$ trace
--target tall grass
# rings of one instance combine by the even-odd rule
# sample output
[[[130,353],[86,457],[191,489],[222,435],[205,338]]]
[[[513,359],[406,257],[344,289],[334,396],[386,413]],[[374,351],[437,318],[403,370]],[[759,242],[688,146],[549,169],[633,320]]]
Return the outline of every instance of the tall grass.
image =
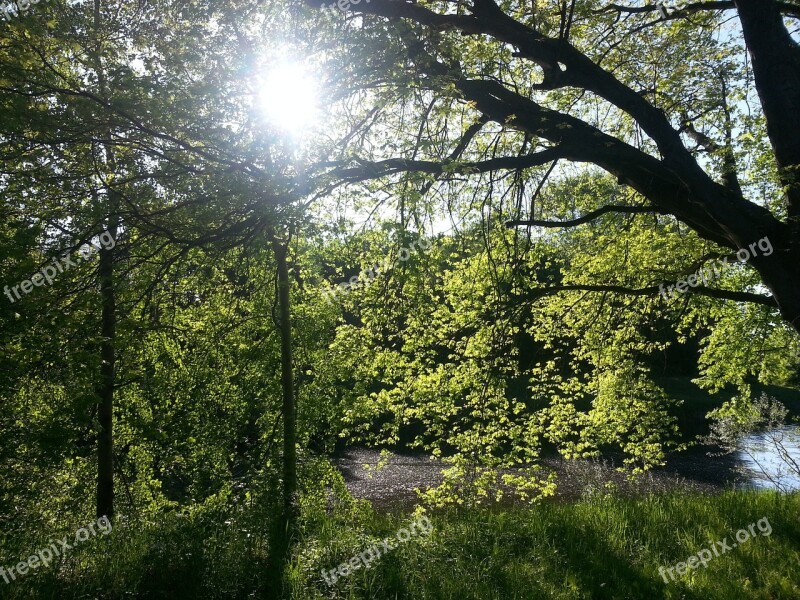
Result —
[[[368,572],[357,571],[331,589],[314,581],[315,572],[297,572],[297,598],[520,599],[572,599],[583,598],[634,599],[673,598],[677,599],[800,598],[800,496],[739,492],[713,496],[653,496],[636,500],[607,498],[572,504],[545,504],[529,510],[452,512],[433,515],[434,533],[425,540],[414,540],[385,557]],[[718,540],[733,540],[734,533],[766,516],[774,531],[767,537],[757,533],[755,538],[667,585],[658,571],[659,566],[672,566]],[[393,528],[401,526],[402,520],[378,518],[374,524],[379,534],[391,534]],[[334,566],[347,558],[345,551],[327,564]]]
[[[379,515],[367,509],[306,515],[303,531],[289,574],[292,599],[479,599],[483,600],[604,598],[611,599],[800,599],[800,496],[760,492],[729,492],[717,496],[675,495],[627,499],[599,497],[573,504],[545,504],[523,510],[453,510],[429,514],[435,528],[429,537],[417,536],[382,557],[366,570],[362,568],[328,586],[320,570],[333,568],[385,537],[392,537],[414,518],[409,515]],[[63,564],[28,575],[9,585],[0,580],[0,596],[8,598],[262,598],[271,584],[266,575],[268,515],[256,510],[233,517],[208,516],[193,519],[168,516],[151,523],[116,527],[107,538],[98,538],[77,549]],[[771,536],[757,536],[667,585],[659,574],[658,566],[671,566],[750,525],[766,516],[773,529]],[[4,566],[16,562],[3,554]]]

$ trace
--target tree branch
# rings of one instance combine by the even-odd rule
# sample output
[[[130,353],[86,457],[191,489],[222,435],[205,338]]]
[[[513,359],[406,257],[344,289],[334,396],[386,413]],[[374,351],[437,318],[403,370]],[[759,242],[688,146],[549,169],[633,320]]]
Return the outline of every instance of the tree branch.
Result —
[[[414,171],[438,175],[447,173],[460,174],[468,174],[488,172],[506,169],[517,170],[543,165],[561,157],[561,152],[558,146],[527,155],[516,157],[499,157],[482,161],[475,161],[459,162],[447,160],[442,162],[432,161],[399,159],[388,159],[374,162],[357,160],[359,167],[341,168],[332,170],[328,174],[349,182],[355,182],[402,172]]]
[[[587,214],[578,218],[566,221],[526,220],[511,220],[506,222],[505,225],[508,229],[517,226],[524,226],[529,227],[534,226],[548,228],[565,228],[574,227],[591,221],[599,217],[604,214],[611,212],[627,214],[633,214],[656,213],[664,214],[666,212],[656,207],[640,206],[606,205]]]
[[[544,80],[538,89],[553,89],[570,86],[592,91],[631,116],[654,141],[664,159],[660,161],[576,118],[543,108],[530,99],[516,93],[496,81],[468,79],[458,65],[444,65],[425,52],[418,41],[409,43],[411,58],[417,61],[421,69],[438,80],[431,85],[441,86],[441,78],[451,79],[466,100],[474,102],[478,110],[500,123],[550,140],[566,151],[565,159],[593,163],[617,176],[621,183],[630,185],[656,205],[675,215],[707,239],[733,249],[749,242],[754,228],[780,238],[779,230],[785,226],[765,208],[748,201],[714,180],[703,170],[686,147],[664,112],[564,40],[549,38],[503,13],[493,0],[476,0],[472,15],[438,14],[420,5],[394,0],[374,0],[358,5],[356,11],[386,17],[392,20],[407,18],[433,29],[456,30],[468,35],[485,35],[518,48],[517,55],[532,60],[544,71]]]
[[[545,287],[532,290],[527,294],[519,298],[523,300],[534,300],[561,292],[570,291],[608,292],[634,296],[654,296],[660,293],[660,287],[668,284],[666,282],[659,285],[655,285],[642,288],[628,288],[623,286],[613,285],[569,284]],[[764,296],[759,294],[704,287],[690,287],[686,293],[699,295],[713,298],[758,304],[772,308],[779,308],[772,296]]]
[[[725,10],[735,10],[736,6],[734,0],[718,0],[712,1],[687,3],[686,5],[680,8],[676,8],[675,12],[669,14],[667,19],[691,13],[702,11]],[[660,4],[655,4],[638,7],[628,6],[612,3],[602,8],[591,11],[595,14],[601,14],[607,12],[613,12],[631,14],[656,12],[660,10]],[[780,1],[776,3],[780,11],[784,14],[795,17],[800,18],[800,5],[786,1]],[[673,2],[669,4],[663,3],[668,9],[677,4]]]
[[[735,155],[732,147],[730,113],[726,106],[724,109],[726,116],[726,137],[727,145],[721,145],[704,133],[696,129],[686,113],[684,112],[682,116],[682,130],[685,132],[709,153],[721,155],[722,161],[722,178],[726,186],[738,195],[743,195],[741,186],[738,179]],[[722,102],[726,102],[724,96]]]

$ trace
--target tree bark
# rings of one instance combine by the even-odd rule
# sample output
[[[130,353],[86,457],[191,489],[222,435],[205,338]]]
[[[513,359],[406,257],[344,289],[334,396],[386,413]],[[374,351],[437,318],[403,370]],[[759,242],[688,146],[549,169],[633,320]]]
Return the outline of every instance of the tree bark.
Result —
[[[279,313],[278,324],[281,340],[281,373],[283,436],[283,460],[282,464],[283,478],[282,510],[273,532],[270,553],[270,570],[272,574],[272,585],[269,592],[270,598],[276,599],[285,597],[286,585],[285,574],[295,536],[299,510],[297,489],[296,454],[296,413],[293,366],[291,319],[290,281],[287,259],[289,241],[280,241],[271,230],[268,234],[276,258]]]
[[[114,266],[117,231],[117,223],[118,197],[116,191],[108,189],[108,232],[114,242],[107,248],[101,248],[98,272],[101,300],[101,336],[100,355],[101,361],[99,383],[97,390],[98,409],[97,459],[98,465],[96,499],[96,513],[98,518],[103,516],[112,517],[114,513],[115,492],[114,487],[113,430],[114,393],[115,389],[116,299],[114,284]],[[94,59],[100,95],[105,101],[108,97],[107,81],[102,63],[101,8],[101,0],[94,0],[94,33],[95,38]],[[110,172],[116,171],[116,162],[112,148],[107,148],[106,166]],[[113,137],[109,131],[108,140]]]
[[[747,47],[752,60],[752,66],[757,89],[766,120],[768,133],[786,192],[789,218],[800,219],[800,48],[792,39],[784,24],[782,15],[775,0],[735,0]]]
[[[101,358],[98,412],[99,428],[97,440],[98,464],[96,509],[97,517],[107,516],[112,517],[114,513],[113,440],[113,414],[115,379],[116,300],[113,275],[114,263],[114,248],[101,248],[100,253],[99,278],[102,305],[101,328],[102,341],[100,350]],[[116,240],[116,228],[109,233]]]
[[[296,518],[297,508],[296,442],[296,409],[295,405],[291,326],[290,281],[287,260],[288,246],[274,239],[273,247],[277,262],[278,284],[279,318],[281,341],[281,365],[282,413],[284,425],[283,460],[283,506],[287,524],[293,525]]]

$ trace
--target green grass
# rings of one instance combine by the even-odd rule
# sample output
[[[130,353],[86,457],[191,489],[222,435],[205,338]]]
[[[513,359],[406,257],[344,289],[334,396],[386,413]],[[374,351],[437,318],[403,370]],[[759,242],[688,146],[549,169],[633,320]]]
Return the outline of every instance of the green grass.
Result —
[[[504,599],[651,598],[723,599],[744,598],[800,598],[800,496],[781,497],[774,494],[728,493],[716,497],[690,496],[651,497],[637,500],[610,499],[574,504],[548,504],[524,511],[490,511],[455,512],[432,516],[434,531],[430,538],[409,542],[365,572],[359,571],[338,582],[333,594],[321,592],[329,587],[310,582],[320,571],[298,571],[298,598]],[[691,572],[675,582],[666,585],[658,572],[659,566],[672,566],[712,544],[708,541],[722,539],[766,516],[773,529],[771,536],[758,536],[710,562],[706,568]],[[403,522],[386,518],[376,521],[380,536],[391,535]],[[328,563],[333,567],[356,552],[342,553]]]
[[[322,579],[321,570],[335,567],[384,537],[392,537],[413,519],[407,515],[378,515],[366,509],[330,516],[321,511],[307,517],[296,557],[290,568],[291,597],[299,599],[345,598],[486,600],[607,598],[656,599],[800,599],[800,495],[782,496],[773,493],[731,492],[716,496],[653,496],[636,500],[608,498],[570,504],[547,504],[524,510],[459,510],[430,514],[434,532],[428,537],[415,537],[379,559],[367,570],[361,569],[329,586]],[[0,597],[12,598],[263,598],[270,583],[266,575],[266,525],[263,512],[245,512],[234,519],[164,517],[154,524],[118,524],[108,538],[98,538],[75,550],[66,562],[7,585],[0,579]],[[672,566],[723,538],[767,516],[773,534],[756,537],[667,585],[658,573],[659,566]]]

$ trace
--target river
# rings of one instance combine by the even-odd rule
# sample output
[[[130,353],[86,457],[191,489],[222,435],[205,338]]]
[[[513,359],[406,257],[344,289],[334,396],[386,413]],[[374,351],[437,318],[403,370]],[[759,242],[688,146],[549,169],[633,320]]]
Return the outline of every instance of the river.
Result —
[[[788,426],[779,429],[753,434],[739,442],[739,450],[734,454],[743,469],[749,484],[760,489],[775,489],[788,492],[800,489],[800,426]]]

